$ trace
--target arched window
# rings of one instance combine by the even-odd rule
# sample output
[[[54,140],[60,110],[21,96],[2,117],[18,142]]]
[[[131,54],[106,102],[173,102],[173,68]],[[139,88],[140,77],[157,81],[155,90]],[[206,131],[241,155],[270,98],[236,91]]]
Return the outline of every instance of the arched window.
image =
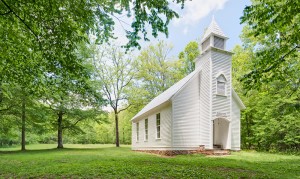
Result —
[[[217,94],[221,95],[225,95],[226,93],[226,79],[224,75],[222,74],[218,76],[217,79]]]

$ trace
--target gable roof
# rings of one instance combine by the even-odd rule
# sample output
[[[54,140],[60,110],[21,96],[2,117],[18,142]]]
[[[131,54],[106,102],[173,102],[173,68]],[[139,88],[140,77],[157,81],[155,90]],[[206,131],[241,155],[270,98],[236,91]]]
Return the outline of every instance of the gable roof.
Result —
[[[226,39],[228,39],[228,38],[221,29],[217,23],[214,18],[213,18],[209,26],[205,31],[203,37],[201,41],[201,43],[205,41],[210,35],[211,34],[213,34],[217,36],[222,37]]]
[[[169,101],[178,91],[183,88],[192,77],[200,71],[200,68],[196,69],[191,73],[179,81],[162,93],[156,97],[149,103],[140,111],[131,119],[133,120],[144,115],[146,113],[152,110],[157,107],[162,105]]]
[[[242,101],[238,95],[232,87],[232,92],[233,100],[234,98],[239,105],[240,107],[240,109],[244,110],[242,109],[246,109],[246,108]]]

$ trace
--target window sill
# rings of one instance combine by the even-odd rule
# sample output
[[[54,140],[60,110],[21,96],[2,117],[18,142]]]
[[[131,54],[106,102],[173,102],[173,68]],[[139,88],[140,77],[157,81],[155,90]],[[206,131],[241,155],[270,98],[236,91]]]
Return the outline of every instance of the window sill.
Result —
[[[148,140],[144,140],[144,142],[148,142]]]
[[[161,138],[156,138],[156,140],[161,140]]]

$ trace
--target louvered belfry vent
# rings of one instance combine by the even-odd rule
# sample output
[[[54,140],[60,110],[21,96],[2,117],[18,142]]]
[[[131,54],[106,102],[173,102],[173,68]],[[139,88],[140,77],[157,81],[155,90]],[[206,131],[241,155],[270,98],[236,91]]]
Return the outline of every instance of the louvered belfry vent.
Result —
[[[222,38],[215,36],[214,37],[214,47],[221,49],[225,50],[224,49],[225,45],[225,40]]]
[[[212,47],[224,50],[226,49],[226,41],[228,38],[223,32],[214,19],[215,18],[213,18],[209,26],[205,31],[201,41],[200,40],[201,48],[201,53],[204,53]]]

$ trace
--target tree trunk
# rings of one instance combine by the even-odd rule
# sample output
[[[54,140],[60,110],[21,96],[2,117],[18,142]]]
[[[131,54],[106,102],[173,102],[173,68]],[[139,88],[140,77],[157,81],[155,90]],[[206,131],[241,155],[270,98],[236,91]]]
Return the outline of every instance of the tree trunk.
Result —
[[[116,130],[116,147],[119,147],[120,146],[119,141],[119,130],[118,126],[119,128],[118,123],[118,114],[116,110],[115,111],[115,120],[116,128],[115,126]]]
[[[22,107],[22,114],[21,118],[22,122],[22,130],[21,145],[21,150],[24,151],[26,150],[26,146],[25,148],[26,143],[25,134],[26,130],[25,126],[26,128],[26,99],[25,94],[23,94]]]
[[[59,111],[58,116],[58,122],[57,120],[58,124],[58,138],[57,140],[58,144],[57,148],[59,149],[63,148],[63,142],[62,137],[63,133],[62,135],[63,131],[62,122],[63,112],[61,111]]]

